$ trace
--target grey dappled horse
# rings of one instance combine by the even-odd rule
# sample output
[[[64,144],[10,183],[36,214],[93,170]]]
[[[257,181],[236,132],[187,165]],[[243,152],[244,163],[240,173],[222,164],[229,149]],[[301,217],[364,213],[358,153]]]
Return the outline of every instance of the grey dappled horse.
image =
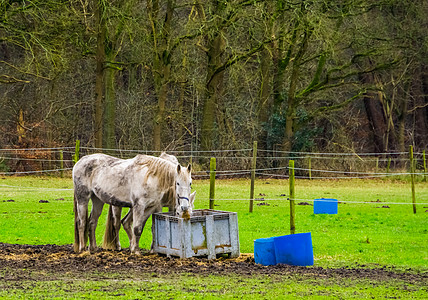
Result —
[[[103,248],[110,250],[121,250],[121,247],[119,237],[119,232],[121,224],[121,219],[122,207],[110,205],[107,217],[105,234],[103,240]],[[188,201],[184,198],[179,198],[175,197],[175,184],[165,193],[162,199],[162,207],[168,207],[170,212],[173,212],[176,216],[189,219],[192,213],[193,205],[195,197],[196,191],[191,194]],[[180,164],[175,156],[162,152],[159,158],[169,161],[176,165]],[[130,241],[132,240],[133,231],[128,229],[124,226],[126,232]],[[131,210],[128,214],[132,214]],[[153,227],[152,229],[152,235],[153,233]]]
[[[191,206],[191,165],[185,168],[178,164],[173,163],[167,160],[147,155],[138,155],[134,158],[125,160],[102,154],[92,154],[81,158],[76,164],[73,169],[75,225],[75,236],[74,249],[76,253],[85,250],[87,239],[89,233],[89,249],[92,253],[97,249],[95,237],[95,231],[100,214],[105,203],[109,204],[115,207],[130,207],[129,211],[122,221],[124,228],[130,239],[130,247],[131,253],[139,253],[139,242],[144,225],[151,214],[162,211],[163,206],[173,207],[170,199],[175,199],[175,204],[185,211]],[[89,199],[92,199],[92,210],[88,219],[88,207]]]

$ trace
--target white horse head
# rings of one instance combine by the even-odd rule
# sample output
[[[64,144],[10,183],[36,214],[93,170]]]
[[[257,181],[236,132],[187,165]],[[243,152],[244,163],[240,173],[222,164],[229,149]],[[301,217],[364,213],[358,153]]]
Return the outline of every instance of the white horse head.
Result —
[[[190,191],[191,183],[191,165],[188,166],[187,169],[180,166],[177,158],[173,155],[162,152],[159,157],[172,163],[177,165],[177,175],[175,190],[176,188],[176,197],[175,206],[176,216],[188,219],[192,213],[192,210],[194,206],[194,202],[196,191],[189,195]],[[183,172],[187,172],[189,174],[183,174]]]
[[[177,173],[175,190],[176,198],[176,215],[185,219],[189,219],[192,212],[193,204],[195,197],[195,192],[191,193],[191,186],[192,182],[191,175],[191,164],[186,169],[179,164],[177,166]]]

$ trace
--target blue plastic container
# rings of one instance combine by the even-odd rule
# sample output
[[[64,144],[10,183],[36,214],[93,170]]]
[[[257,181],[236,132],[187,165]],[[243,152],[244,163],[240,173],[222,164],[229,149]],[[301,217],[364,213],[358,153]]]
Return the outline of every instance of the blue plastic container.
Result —
[[[270,238],[263,238],[254,240],[254,255],[255,263],[264,265],[266,266],[271,265],[275,265],[276,263],[275,251],[274,242],[274,238],[272,237]]]
[[[338,201],[339,200],[335,199],[321,198],[323,199],[315,199],[314,202],[314,214],[337,214],[338,212]]]
[[[309,266],[314,264],[313,253],[313,248],[312,244],[311,233],[303,233],[274,237],[274,243],[276,263],[280,263],[285,264],[299,266]]]

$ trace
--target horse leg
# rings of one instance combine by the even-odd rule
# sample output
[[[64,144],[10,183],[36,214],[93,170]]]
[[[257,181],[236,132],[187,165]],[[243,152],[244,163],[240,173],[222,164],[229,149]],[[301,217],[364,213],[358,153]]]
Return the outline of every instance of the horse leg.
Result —
[[[81,252],[85,250],[87,241],[86,237],[87,229],[88,207],[89,200],[91,194],[82,192],[80,193],[75,192],[75,240],[75,252]]]
[[[92,195],[92,207],[91,214],[90,214],[88,226],[89,226],[89,250],[92,254],[93,253],[97,250],[97,246],[96,241],[95,232],[99,217],[101,215],[104,204],[99,198],[94,195]]]
[[[139,245],[139,241],[145,225],[147,221],[147,220],[154,211],[156,211],[157,207],[158,206],[143,209],[140,207],[136,207],[138,208],[137,210],[135,205],[133,208],[133,225],[134,243],[132,248],[131,249],[131,253],[140,254]]]
[[[134,237],[132,228],[133,218],[133,212],[132,214],[133,209],[131,207],[130,209],[126,215],[121,221],[124,229],[127,234],[129,239],[130,246],[131,252],[133,248],[133,245],[135,245]]]
[[[112,207],[113,213],[113,223],[115,234],[116,251],[117,250],[121,250],[121,246],[119,238],[119,232],[121,224],[121,219],[122,207],[114,206]]]

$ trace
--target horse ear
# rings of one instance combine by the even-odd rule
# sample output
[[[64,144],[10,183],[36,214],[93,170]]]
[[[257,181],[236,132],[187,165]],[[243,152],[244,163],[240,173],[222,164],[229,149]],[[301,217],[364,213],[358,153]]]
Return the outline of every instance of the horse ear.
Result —
[[[189,173],[191,172],[191,164],[189,164],[187,168]]]
[[[177,166],[177,173],[180,174],[181,170],[181,166],[179,163]]]

